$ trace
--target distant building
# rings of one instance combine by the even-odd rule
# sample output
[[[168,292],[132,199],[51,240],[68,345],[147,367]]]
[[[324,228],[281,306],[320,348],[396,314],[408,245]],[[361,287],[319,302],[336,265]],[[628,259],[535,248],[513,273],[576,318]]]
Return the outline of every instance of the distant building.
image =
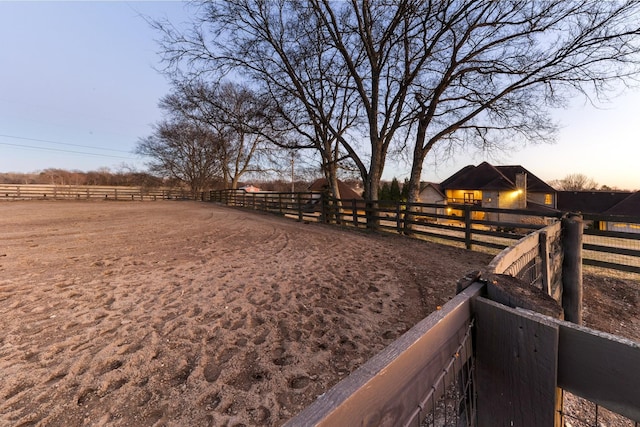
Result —
[[[352,188],[343,182],[338,179],[338,189],[340,193],[340,199],[344,199],[351,200],[351,199],[362,200],[362,196]],[[313,182],[308,188],[309,191],[318,192],[322,192],[329,189],[329,185],[326,178],[320,178]]]
[[[261,191],[261,189],[252,185],[245,185],[247,186],[240,187],[239,190],[242,190],[246,192],[252,193]]]
[[[587,220],[588,224],[599,230],[632,233],[640,233],[640,224],[631,222],[626,217],[640,217],[640,192],[616,191],[562,191],[558,193],[558,209],[565,212],[572,212],[586,214],[592,218]],[[611,216],[620,217],[611,219]],[[602,218],[597,217],[602,214]]]
[[[437,186],[433,184],[431,189],[426,188],[434,198],[440,197],[433,191],[437,189],[444,197],[444,201],[447,206],[447,215],[463,215],[462,211],[451,205],[476,205],[485,208],[513,209],[528,210],[539,212],[556,212],[557,204],[557,194],[556,190],[523,167],[518,165],[514,166],[495,166],[483,161],[479,166],[468,165],[458,171]],[[474,219],[480,220],[503,221],[508,220],[504,214],[480,212],[473,212]]]

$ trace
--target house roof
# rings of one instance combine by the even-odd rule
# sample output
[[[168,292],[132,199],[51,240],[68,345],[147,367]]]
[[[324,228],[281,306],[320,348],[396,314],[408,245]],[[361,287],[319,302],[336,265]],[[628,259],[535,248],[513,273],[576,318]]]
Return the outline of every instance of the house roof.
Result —
[[[520,173],[527,173],[527,190],[531,192],[540,192],[555,193],[554,189],[536,176],[521,166],[493,166],[485,161],[477,166],[466,166],[441,183],[443,189],[495,190],[516,190],[516,175]]]
[[[441,182],[440,187],[441,185],[441,189],[448,188],[449,188],[449,184],[450,184],[457,180],[458,178],[463,177],[471,171],[475,169],[475,166],[471,165],[467,165],[452,175],[448,178]]]
[[[444,197],[445,195],[443,191],[440,183],[428,182],[421,182],[420,191],[421,192],[428,188],[429,187],[433,188],[436,192],[440,194]]]
[[[640,191],[633,193],[623,200],[604,212],[604,213],[612,215],[640,216]]]
[[[338,180],[338,187],[340,194],[340,199],[362,199],[362,196],[342,181]],[[313,182],[309,187],[309,191],[313,191],[320,192],[325,190],[329,188],[328,182],[326,178],[320,178]]]
[[[559,191],[557,194],[557,206],[559,210],[567,212],[577,212],[594,214],[605,213],[610,213],[609,211],[630,197],[634,193],[623,191]],[[620,210],[625,209],[625,205],[622,205]],[[636,214],[640,211],[636,210]]]
[[[557,191],[555,189],[523,167],[518,165],[512,166],[495,166],[499,171],[510,180],[515,183],[516,179],[516,175],[520,173],[527,173],[527,191],[534,192],[554,193]]]

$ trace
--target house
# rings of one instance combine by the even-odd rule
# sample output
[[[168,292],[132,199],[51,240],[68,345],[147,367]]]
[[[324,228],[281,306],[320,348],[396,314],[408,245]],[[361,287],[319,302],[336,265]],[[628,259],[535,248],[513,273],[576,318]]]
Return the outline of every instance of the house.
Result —
[[[634,233],[640,233],[640,191],[632,194],[603,213],[606,215],[618,216],[622,217],[616,221],[600,221],[600,230]],[[630,222],[629,219],[624,217],[635,217],[639,222]]]
[[[601,214],[612,208],[627,198],[634,193],[627,191],[559,191],[557,195],[558,199],[557,207],[560,211],[567,212],[595,214]]]
[[[239,188],[239,190],[242,190],[248,193],[262,192],[261,191],[261,189],[252,185],[246,185],[244,186]]]
[[[633,233],[640,233],[640,192],[618,191],[562,191],[558,193],[558,209],[565,212],[571,212],[604,216],[601,220],[588,221],[588,225],[604,231],[613,231]],[[639,218],[639,222],[630,222],[628,217],[634,217]],[[610,220],[609,216],[620,217],[619,219]]]
[[[308,188],[308,190],[315,193],[312,198],[303,208],[306,212],[318,211],[321,209],[320,202],[321,195],[320,194],[328,191],[330,187],[326,178],[320,178],[313,182]],[[358,209],[364,209],[365,205],[363,197],[348,185],[338,179],[338,189],[342,203],[355,203]],[[347,206],[352,206],[351,204]]]
[[[421,183],[421,189],[417,199],[422,203],[440,205],[437,207],[422,207],[421,210],[424,213],[443,215],[445,214],[446,204],[446,197],[441,188],[440,184],[431,182]]]
[[[470,165],[463,168],[441,183],[439,190],[445,197],[446,204],[448,205],[447,214],[457,216],[462,215],[462,210],[450,205],[474,205],[491,208],[530,210],[538,212],[556,212],[557,204],[557,191],[522,166],[494,166],[486,162],[484,162],[476,166]],[[474,219],[495,221],[508,220],[497,213],[473,212]]]
[[[338,190],[340,193],[340,199],[353,200],[351,199],[362,200],[362,196],[349,186],[342,181],[338,180]],[[328,190],[329,186],[328,182],[326,178],[320,178],[313,182],[308,188],[309,191],[316,192],[322,192]]]

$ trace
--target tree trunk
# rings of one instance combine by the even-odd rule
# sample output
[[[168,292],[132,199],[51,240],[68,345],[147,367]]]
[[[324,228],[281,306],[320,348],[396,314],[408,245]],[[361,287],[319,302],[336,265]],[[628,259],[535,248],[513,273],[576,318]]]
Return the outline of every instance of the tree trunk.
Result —
[[[330,194],[332,198],[338,199],[336,202],[332,201],[328,204],[329,210],[329,214],[327,217],[330,223],[337,222],[340,217],[341,207],[342,209],[342,204],[339,199],[341,198],[338,181],[337,174],[337,170],[336,163],[331,162],[327,167],[325,174],[326,179],[329,186]]]
[[[424,143],[426,136],[426,127],[422,121],[419,124],[417,131],[416,140],[409,183],[408,199],[407,201],[409,206],[413,203],[417,203],[419,198],[421,177],[425,157],[429,149],[423,149]],[[413,228],[413,224],[410,223],[414,218],[414,213],[415,208],[411,206],[411,212],[409,212],[406,218],[409,221],[405,221],[405,234],[409,234]]]
[[[380,182],[382,173],[382,166],[375,163],[373,159],[372,160],[371,169],[364,180],[365,198],[366,208],[367,228],[375,230],[379,227],[379,220],[375,214],[374,210],[378,208],[378,194],[380,186]]]
[[[410,234],[414,227],[413,222],[418,208],[412,204],[420,202],[419,197],[420,191],[421,175],[423,166],[423,162],[417,162],[415,158],[414,158],[409,181],[409,186],[407,204],[407,213],[405,214],[404,233],[406,234]]]

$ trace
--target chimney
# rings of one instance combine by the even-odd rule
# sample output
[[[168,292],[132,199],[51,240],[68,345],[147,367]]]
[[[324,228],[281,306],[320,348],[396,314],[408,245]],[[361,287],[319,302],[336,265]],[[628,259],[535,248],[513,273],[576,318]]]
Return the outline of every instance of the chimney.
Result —
[[[518,197],[517,195],[518,203],[518,209],[526,209],[527,205],[527,174],[523,172],[524,173],[516,173],[516,188],[518,192]]]

